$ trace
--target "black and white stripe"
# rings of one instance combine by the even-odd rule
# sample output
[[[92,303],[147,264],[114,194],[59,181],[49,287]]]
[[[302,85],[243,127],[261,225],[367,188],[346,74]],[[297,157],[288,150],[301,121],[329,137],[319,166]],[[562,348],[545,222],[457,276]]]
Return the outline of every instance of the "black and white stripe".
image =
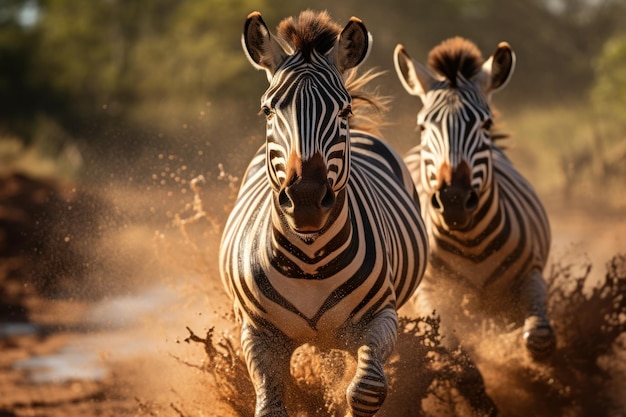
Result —
[[[408,152],[405,159],[417,187],[430,240],[429,269],[417,297],[426,311],[437,310],[444,313],[459,306],[463,297],[469,295],[479,299],[478,309],[490,317],[524,325],[524,339],[529,352],[536,358],[546,357],[555,348],[555,337],[546,312],[546,285],[542,275],[550,250],[550,226],[543,205],[531,186],[514,167],[491,137],[492,113],[489,104],[490,95],[506,83],[514,66],[514,55],[508,44],[502,42],[492,57],[484,63],[477,54],[473,72],[463,73],[461,63],[458,69],[444,68],[432,69],[433,62],[459,63],[473,52],[466,41],[456,38],[447,41],[431,52],[431,65],[428,69],[410,58],[401,45],[395,51],[396,69],[403,84],[410,93],[421,98],[423,105],[417,121],[421,131],[420,144]],[[454,323],[442,323],[449,327]]]
[[[252,160],[244,176],[235,206],[225,226],[220,249],[220,267],[223,283],[234,302],[234,309],[242,324],[242,344],[251,378],[257,394],[256,416],[285,416],[284,385],[289,373],[289,358],[295,347],[307,342],[321,347],[347,350],[357,357],[358,371],[347,390],[348,403],[354,416],[371,416],[381,407],[388,385],[382,366],[394,348],[397,332],[397,309],[411,297],[421,280],[426,266],[427,237],[413,183],[402,159],[383,141],[364,131],[349,130],[351,96],[344,84],[344,72],[357,64],[342,56],[345,37],[350,37],[350,48],[367,48],[368,36],[361,21],[353,18],[342,32],[326,21],[328,15],[304,12],[294,30],[307,31],[304,22],[329,29],[334,39],[330,51],[305,45],[288,47],[289,38],[277,42],[256,12],[249,16],[244,33],[244,48],[254,65],[267,71],[270,84],[260,103],[267,118],[267,139]],[[288,189],[302,183],[313,183],[320,178],[331,189],[323,198],[329,216],[319,228],[304,231],[291,227],[290,212],[285,206],[297,205],[298,198],[288,202],[296,192]],[[308,210],[313,198],[300,198]],[[308,40],[315,43],[321,33]],[[352,52],[365,56],[365,50]]]

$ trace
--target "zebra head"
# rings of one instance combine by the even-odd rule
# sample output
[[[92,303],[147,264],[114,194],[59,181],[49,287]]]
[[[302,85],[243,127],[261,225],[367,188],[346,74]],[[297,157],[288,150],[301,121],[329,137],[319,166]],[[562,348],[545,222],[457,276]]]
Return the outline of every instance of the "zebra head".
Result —
[[[505,86],[513,72],[516,57],[508,43],[501,42],[492,56],[484,62],[480,52],[473,43],[458,37],[445,41],[430,52],[428,68],[412,59],[401,44],[397,46],[394,53],[395,68],[403,86],[412,95],[418,96],[424,104],[417,117],[417,123],[421,131],[421,145],[420,186],[429,197],[430,211],[435,213],[449,229],[462,230],[471,227],[477,210],[488,194],[492,183],[491,138],[492,113],[489,105],[491,94]]]
[[[261,98],[261,108],[267,119],[266,149],[268,178],[274,191],[274,200],[280,214],[292,230],[306,234],[319,232],[325,227],[348,180],[350,162],[349,129],[348,119],[351,113],[351,98],[346,88],[344,76],[366,58],[371,39],[363,23],[353,16],[343,30],[332,22],[328,14],[306,11],[300,14],[298,21],[288,17],[279,25],[276,37],[271,33],[258,12],[251,13],[245,24],[242,42],[246,55],[254,67],[266,71],[269,87]]]

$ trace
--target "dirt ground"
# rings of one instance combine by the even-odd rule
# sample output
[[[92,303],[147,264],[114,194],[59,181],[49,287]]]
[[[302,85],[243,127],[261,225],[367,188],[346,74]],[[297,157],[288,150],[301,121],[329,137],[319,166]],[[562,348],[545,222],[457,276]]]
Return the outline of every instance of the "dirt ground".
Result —
[[[120,416],[252,416],[253,397],[237,352],[237,331],[215,267],[222,205],[214,211],[194,203],[191,191],[173,199],[170,190],[115,188],[102,191],[76,190],[18,175],[0,177],[0,416]],[[543,364],[532,363],[517,350],[519,331],[495,332],[483,325],[474,358],[484,378],[486,389],[503,416],[625,416],[626,341],[624,336],[626,280],[626,261],[613,255],[626,253],[626,207],[603,213],[547,197],[553,232],[553,259],[545,274],[552,277],[552,311],[558,321],[559,349],[554,358]],[[405,318],[397,354],[388,366],[393,385],[381,416],[438,416],[469,415],[452,376],[462,365],[457,356],[436,350],[436,323]],[[303,401],[305,406],[296,408],[299,416],[343,415],[341,389],[331,393],[325,376],[301,384],[293,402]],[[318,370],[333,359],[313,353],[300,364]],[[211,190],[205,201],[224,201],[229,190]]]

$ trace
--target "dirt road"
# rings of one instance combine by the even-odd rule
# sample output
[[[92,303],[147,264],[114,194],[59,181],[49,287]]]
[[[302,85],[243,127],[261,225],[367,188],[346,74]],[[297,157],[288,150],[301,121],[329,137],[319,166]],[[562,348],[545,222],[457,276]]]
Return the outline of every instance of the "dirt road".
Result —
[[[105,195],[96,195],[16,176],[2,179],[0,192],[0,416],[185,416],[223,416],[252,415],[252,401],[245,376],[234,362],[227,366],[208,355],[202,342],[189,340],[190,330],[201,340],[212,326],[217,355],[229,357],[227,345],[218,341],[231,339],[236,350],[236,330],[213,261],[216,256],[218,231],[213,216],[193,218],[192,206],[180,208],[180,215],[154,216],[144,223],[145,193],[134,194],[132,189]],[[619,264],[602,296],[584,298],[569,288],[554,310],[566,324],[578,315],[589,318],[579,330],[560,328],[561,341],[556,358],[545,364],[533,364],[516,349],[519,332],[497,333],[484,330],[477,359],[489,393],[505,416],[583,415],[592,408],[596,415],[626,415],[623,400],[625,368],[624,334],[620,338],[622,349],[610,344],[615,337],[601,332],[598,314],[604,314],[626,281]],[[552,262],[571,267],[554,270],[564,288],[584,276],[589,289],[607,282],[605,264],[616,254],[626,252],[626,213],[593,213],[557,201],[549,205],[554,237]],[[401,344],[396,359],[392,391],[381,416],[464,415],[464,410],[446,390],[444,381],[438,391],[442,398],[428,396],[408,344]],[[322,402],[300,410],[302,415],[341,415],[341,407]],[[594,265],[589,275],[584,268],[587,263]],[[82,231],[71,228],[79,223]]]

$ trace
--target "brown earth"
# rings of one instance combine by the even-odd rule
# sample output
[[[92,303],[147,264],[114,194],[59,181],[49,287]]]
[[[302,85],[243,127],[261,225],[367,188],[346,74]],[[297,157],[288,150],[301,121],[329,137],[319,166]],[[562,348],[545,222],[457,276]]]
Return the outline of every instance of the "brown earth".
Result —
[[[237,331],[215,267],[220,223],[228,204],[207,204],[228,200],[228,188],[218,183],[199,191],[195,206],[192,193],[153,188],[110,187],[102,190],[79,190],[18,175],[5,175],[0,182],[0,416],[251,416],[254,404],[250,384],[238,354]],[[554,237],[553,261],[547,271],[552,289],[551,309],[557,323],[560,344],[555,357],[544,363],[533,363],[518,350],[519,331],[494,330],[483,323],[475,331],[474,357],[483,375],[487,391],[504,416],[626,416],[625,392],[626,260],[613,255],[626,252],[626,209],[603,213],[548,198]],[[469,415],[460,375],[467,366],[466,358],[438,347],[437,318],[420,319],[404,317],[397,355],[390,361],[391,391],[380,416],[438,416]],[[291,389],[290,406],[300,416],[344,415],[343,390],[352,363],[339,354],[320,354],[310,347],[298,353],[293,373],[298,383]]]

